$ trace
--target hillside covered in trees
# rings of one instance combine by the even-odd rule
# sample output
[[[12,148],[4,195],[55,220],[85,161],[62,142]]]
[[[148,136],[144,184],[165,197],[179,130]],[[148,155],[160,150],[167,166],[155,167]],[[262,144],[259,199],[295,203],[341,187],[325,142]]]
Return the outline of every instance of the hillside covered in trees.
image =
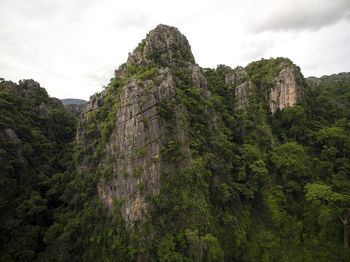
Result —
[[[39,84],[32,80],[25,80],[17,84],[6,81],[0,81],[0,199],[1,218],[0,235],[0,261],[32,261],[36,259],[40,251],[44,251],[45,245],[44,238],[46,230],[52,225],[57,211],[64,202],[60,199],[66,185],[69,181],[68,169],[72,163],[73,140],[75,135],[75,121],[72,115],[68,114],[58,99],[49,98],[45,90]]]
[[[349,261],[348,224],[350,213],[350,81],[349,73],[305,79],[297,66],[287,58],[263,59],[235,69],[220,64],[216,69],[202,68],[196,64],[188,41],[176,28],[160,25],[149,33],[129,56],[127,62],[119,67],[111,81],[102,92],[91,97],[82,114],[76,117],[66,111],[60,101],[49,97],[44,89],[31,79],[16,83],[0,81],[0,202],[1,216],[0,261]]]

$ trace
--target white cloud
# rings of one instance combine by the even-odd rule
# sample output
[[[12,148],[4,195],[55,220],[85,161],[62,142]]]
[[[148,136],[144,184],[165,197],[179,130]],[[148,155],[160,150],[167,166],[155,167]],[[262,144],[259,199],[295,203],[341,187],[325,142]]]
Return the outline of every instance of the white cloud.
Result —
[[[250,39],[250,40],[243,43],[242,44],[240,50],[242,50],[242,53],[240,54],[240,58],[244,61],[248,63],[255,60],[258,60],[265,56],[268,52],[275,44],[273,40],[265,37],[264,38],[256,39]]]
[[[276,2],[270,4],[269,9],[264,12],[258,13],[253,22],[249,27],[252,32],[256,33],[268,30],[276,31],[281,30],[317,30],[325,26],[331,25],[343,19],[349,18],[350,10],[350,0],[306,0],[308,1],[300,0],[287,0],[285,1],[279,1],[277,5]],[[265,0],[261,2],[265,4]]]
[[[60,98],[73,97],[86,99],[109,83],[115,69],[125,62],[128,55],[146,35],[152,29],[160,23],[175,26],[188,38],[197,62],[204,67],[214,67],[218,64],[226,64],[232,67],[239,65],[244,66],[253,60],[279,56],[286,56],[302,67],[306,75],[318,75],[350,70],[349,50],[348,45],[350,37],[349,1],[310,0],[306,1],[296,0],[235,1],[223,0],[166,1],[156,0],[143,1],[133,0],[124,1],[106,0],[15,0],[0,0],[0,76],[13,81],[25,78],[33,78],[46,88],[49,94]]]

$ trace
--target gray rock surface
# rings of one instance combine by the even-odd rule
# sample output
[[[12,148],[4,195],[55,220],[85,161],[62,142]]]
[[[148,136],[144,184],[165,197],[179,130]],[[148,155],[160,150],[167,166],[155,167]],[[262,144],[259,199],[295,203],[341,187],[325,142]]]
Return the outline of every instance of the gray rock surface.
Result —
[[[237,87],[235,89],[235,95],[237,102],[235,108],[236,110],[240,110],[240,109],[244,110],[246,105],[249,103],[249,97],[252,95],[253,91],[252,86],[252,82],[248,79],[248,75],[244,68],[242,67],[237,67],[236,69],[235,67],[233,74],[230,74],[226,75],[225,80],[226,84]]]
[[[22,164],[20,169],[19,172],[19,180],[21,181],[25,170],[28,165],[28,162],[23,155],[23,148],[22,141],[19,139],[17,134],[14,129],[10,128],[5,128],[2,130],[0,130],[0,148],[2,147],[1,142],[2,141],[11,141],[16,149],[17,157],[20,163]]]
[[[127,62],[127,67],[134,63],[137,63],[142,65],[146,65],[149,60],[155,60],[164,64],[169,63],[174,63],[178,62],[182,59],[188,61],[195,61],[189,44],[187,39],[177,28],[164,25],[160,24],[156,28],[149,32],[147,36],[129,56]]]
[[[118,92],[110,86],[99,95],[91,97],[80,119],[77,135],[78,142],[84,148],[91,148],[96,151],[90,140],[83,136],[89,127],[93,126],[100,132],[105,120],[96,120],[95,113],[105,106],[108,99],[114,99],[117,108],[111,133],[103,149],[105,157],[98,164],[101,173],[108,169],[111,174],[111,178],[100,177],[98,184],[98,194],[104,205],[111,213],[116,202],[122,203],[120,209],[122,216],[128,227],[132,227],[135,223],[144,222],[151,206],[147,198],[159,194],[162,185],[161,180],[162,173],[169,173],[175,168],[162,158],[161,151],[167,140],[167,124],[165,119],[160,119],[157,105],[162,102],[170,102],[176,98],[175,88],[176,84],[173,71],[179,69],[186,71],[191,75],[194,87],[200,89],[202,96],[209,99],[210,93],[207,89],[206,80],[199,66],[195,64],[191,50],[187,40],[176,28],[160,25],[150,32],[129,57],[127,63],[121,66],[115,72],[115,78],[126,79],[128,68],[136,65],[144,67],[157,67],[156,73],[153,78],[141,81],[134,75],[128,76]],[[171,105],[174,114],[176,135],[182,151],[185,155],[189,155],[181,115],[186,113],[186,108],[179,108],[175,103]],[[89,159],[85,156],[77,167],[77,171],[83,174],[88,172],[89,164]],[[189,161],[184,160],[181,165],[185,165]]]
[[[89,153],[82,157],[77,167],[77,171],[81,174],[88,174],[90,166],[98,166],[97,170],[98,178],[97,188],[99,197],[111,215],[117,202],[120,207],[120,212],[129,229],[136,224],[144,223],[151,207],[148,198],[158,195],[162,187],[162,173],[171,173],[176,168],[162,158],[162,149],[167,142],[167,119],[161,119],[158,105],[165,102],[171,109],[175,123],[175,135],[180,144],[180,148],[184,155],[180,169],[185,168],[191,159],[188,145],[186,141],[185,125],[182,121],[182,116],[186,114],[186,106],[173,103],[178,95],[176,90],[177,84],[176,72],[184,72],[191,76],[191,83],[199,92],[204,99],[209,99],[211,95],[207,88],[207,83],[201,69],[194,61],[190,46],[187,40],[176,28],[160,25],[153,30],[148,35],[129,56],[126,64],[121,65],[115,72],[115,79],[118,83],[111,84],[102,92],[91,97],[80,118],[77,133],[77,141],[82,150]],[[273,80],[273,85],[266,94],[272,112],[295,104],[304,94],[303,77],[296,66],[280,65],[284,67]],[[244,109],[249,102],[249,97],[254,93],[253,84],[244,68],[238,67],[226,76],[225,82],[234,87],[237,100],[236,109]],[[154,74],[150,77],[142,78],[138,75],[143,70],[153,70]],[[102,134],[110,127],[108,137]],[[99,153],[102,149],[102,157],[96,158]],[[211,121],[215,126],[215,117]]]
[[[288,65],[287,62],[281,62],[278,66],[282,68],[278,75],[272,79],[271,87],[266,90],[266,98],[269,103],[270,108],[273,114],[278,109],[282,110],[283,109],[294,105],[305,96],[307,86],[304,85],[304,80],[299,68],[294,65]],[[249,97],[253,95],[253,82],[251,81],[247,72],[243,67],[236,67],[233,73],[226,75],[225,80],[228,85],[235,87],[236,107],[235,105],[236,110],[245,110],[249,102]]]
[[[292,65],[286,67],[282,69],[277,77],[275,77],[274,82],[273,88],[270,89],[268,95],[270,108],[273,114],[277,109],[283,110],[282,109],[293,106],[301,99],[305,96],[306,88],[303,84],[303,78],[299,70],[296,66]]]
[[[146,90],[150,85],[155,85],[151,81],[147,82],[143,87],[137,84],[136,79],[123,87],[120,96],[120,105],[117,114],[117,120],[111,138],[106,145],[105,152],[115,157],[115,161],[110,165],[113,166],[113,173],[117,175],[111,180],[101,180],[98,187],[100,197],[108,208],[112,209],[112,199],[123,199],[124,201],[122,212],[123,217],[125,221],[132,222],[143,220],[147,212],[148,206],[146,199],[146,195],[155,195],[159,193],[160,187],[160,179],[161,171],[165,169],[160,160],[160,152],[165,132],[165,126],[160,123],[156,106],[159,101],[168,101],[174,98],[173,81],[172,76],[168,69],[161,69],[156,77],[164,79],[159,85]],[[108,163],[102,163],[103,166]]]
[[[64,105],[65,109],[69,112],[71,113],[76,117],[81,116],[79,115],[83,112],[85,105],[86,104],[66,104],[68,105]]]
[[[306,78],[307,81],[310,86],[318,86],[324,84],[326,84],[333,81],[338,82],[339,82],[343,81],[350,82],[350,72],[343,72],[341,73],[329,75],[325,75],[319,78],[317,77],[311,76]]]

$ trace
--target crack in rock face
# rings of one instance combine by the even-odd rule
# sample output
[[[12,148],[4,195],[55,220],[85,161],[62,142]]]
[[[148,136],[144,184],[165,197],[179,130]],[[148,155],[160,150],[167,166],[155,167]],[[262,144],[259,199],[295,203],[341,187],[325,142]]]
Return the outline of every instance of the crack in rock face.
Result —
[[[270,80],[271,87],[265,91],[265,95],[272,113],[275,113],[277,109],[283,110],[282,109],[293,106],[306,95],[306,87],[304,84],[302,75],[299,68],[294,65],[290,65],[290,60],[286,60],[277,65],[276,68],[281,68],[277,76]],[[243,67],[238,67],[233,70],[233,73],[227,74],[225,77],[225,83],[235,87],[236,107],[235,105],[235,110],[245,110],[250,98],[254,93],[253,83],[251,77]]]
[[[108,170],[110,178],[101,177],[97,185],[99,197],[111,215],[116,200],[120,205],[120,210],[127,227],[131,227],[136,223],[145,221],[150,208],[147,198],[159,194],[161,189],[161,179],[162,173],[172,173],[175,167],[162,159],[161,149],[167,141],[167,120],[160,119],[157,105],[162,102],[170,103],[176,99],[176,82],[174,78],[174,70],[180,68],[189,74],[194,88],[201,90],[201,94],[205,99],[211,96],[207,88],[207,82],[199,66],[195,64],[191,49],[186,37],[179,32],[176,28],[163,25],[159,25],[147,35],[147,36],[129,56],[127,63],[121,66],[115,72],[115,77],[121,79],[127,79],[119,88],[119,93],[111,98],[107,93],[112,92],[108,88],[97,96],[91,98],[80,120],[77,135],[77,139],[84,149],[89,147],[93,142],[83,136],[89,127],[94,126],[96,130],[101,130],[105,120],[96,121],[93,115],[106,105],[108,99],[114,99],[118,104],[118,108],[115,113],[115,122],[112,127],[110,135],[104,146],[103,150],[105,157],[98,162],[99,171]],[[172,109],[175,120],[175,131],[177,138],[180,142],[180,147],[183,152],[189,152],[189,147],[186,142],[186,137],[180,114],[186,114],[186,109],[173,104]],[[151,68],[155,71],[153,77],[140,80],[135,71],[130,75],[130,68],[136,68],[143,70]],[[84,157],[77,168],[78,172],[83,174],[88,172],[89,162],[88,157]],[[184,166],[189,161],[183,160]]]
[[[275,83],[274,87],[270,91],[269,96],[270,104],[270,108],[273,114],[278,109],[282,110],[282,109],[293,106],[301,99],[305,96],[305,88],[302,84],[303,80],[302,81],[302,76],[295,66],[289,66],[283,69],[282,69],[278,76],[274,79]]]
[[[80,118],[77,134],[78,144],[84,149],[92,151],[91,156],[87,155],[80,160],[77,170],[80,174],[88,174],[90,166],[97,166],[97,172],[100,176],[97,183],[98,195],[106,208],[112,215],[116,202],[126,224],[129,228],[138,223],[144,223],[151,207],[148,199],[160,194],[162,186],[162,174],[175,172],[175,165],[162,159],[162,149],[167,142],[167,119],[161,119],[158,104],[163,103],[169,104],[171,108],[171,113],[174,118],[174,132],[181,151],[185,156],[177,168],[185,168],[191,158],[189,146],[186,141],[187,137],[182,117],[186,115],[186,106],[173,103],[177,98],[177,72],[185,74],[193,88],[195,88],[204,100],[212,97],[207,88],[207,81],[201,69],[194,61],[190,46],[185,36],[180,33],[176,28],[163,25],[159,25],[147,35],[147,36],[129,56],[127,62],[119,67],[115,72],[115,78],[111,81],[118,80],[118,84],[111,84],[99,94],[91,98]],[[275,77],[271,78],[272,84],[265,94],[272,112],[294,105],[305,93],[302,76],[298,68],[287,63],[278,65],[280,69]],[[245,110],[256,88],[246,68],[238,67],[225,76],[225,83],[235,88],[236,103],[235,110]],[[103,156],[94,162],[90,159],[98,150],[102,151]],[[111,132],[103,136],[107,125]],[[215,124],[215,114],[210,121]],[[101,110],[105,110],[105,114],[97,118],[101,114]],[[105,142],[96,141],[96,137]],[[96,135],[87,136],[91,133]]]

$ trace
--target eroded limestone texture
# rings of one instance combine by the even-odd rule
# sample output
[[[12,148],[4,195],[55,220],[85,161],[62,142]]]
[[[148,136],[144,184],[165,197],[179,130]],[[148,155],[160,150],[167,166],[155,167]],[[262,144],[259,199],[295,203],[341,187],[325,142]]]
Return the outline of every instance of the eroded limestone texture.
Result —
[[[274,85],[271,89],[268,94],[270,108],[273,114],[277,109],[283,110],[282,109],[293,106],[297,103],[298,100],[302,99],[305,95],[305,87],[303,84],[303,79],[299,69],[295,66],[289,66],[282,69],[279,74],[274,80]]]
[[[225,80],[228,85],[236,86],[235,90],[236,104],[235,108],[236,110],[240,110],[240,109],[244,110],[246,106],[249,102],[249,97],[253,94],[252,83],[248,78],[248,74],[243,67],[236,67],[233,74],[227,74]]]
[[[98,183],[98,190],[99,196],[108,210],[112,213],[114,202],[118,201],[121,205],[120,211],[128,226],[132,226],[137,222],[145,222],[150,204],[146,197],[159,194],[161,187],[161,177],[164,172],[170,173],[174,167],[162,159],[161,150],[166,142],[167,126],[166,119],[160,119],[157,104],[164,102],[170,102],[175,99],[176,95],[175,89],[176,85],[174,71],[179,70],[188,72],[195,88],[201,89],[201,94],[206,98],[210,97],[205,78],[199,66],[195,64],[191,50],[187,40],[176,28],[160,25],[149,33],[129,57],[127,63],[119,67],[115,74],[115,78],[125,79],[128,68],[137,66],[157,68],[155,75],[151,79],[141,80],[136,77],[136,73],[128,77],[120,88],[118,95],[115,94],[110,98],[114,91],[107,88],[100,94],[91,98],[80,120],[77,136],[78,141],[83,148],[91,147],[93,151],[97,150],[93,144],[92,139],[86,138],[87,129],[92,126],[100,133],[105,120],[96,121],[95,113],[106,104],[106,99],[114,99],[118,105],[112,131],[103,149],[105,157],[97,162],[101,173],[108,168],[111,175],[109,180],[101,176]],[[181,118],[181,114],[186,114],[186,107],[179,108],[174,102],[172,109],[175,120],[175,131],[177,138],[180,143],[181,151],[188,155],[188,147]],[[78,165],[77,171],[83,174],[89,172],[89,166],[92,162],[85,156]],[[182,164],[186,165],[185,159]]]

